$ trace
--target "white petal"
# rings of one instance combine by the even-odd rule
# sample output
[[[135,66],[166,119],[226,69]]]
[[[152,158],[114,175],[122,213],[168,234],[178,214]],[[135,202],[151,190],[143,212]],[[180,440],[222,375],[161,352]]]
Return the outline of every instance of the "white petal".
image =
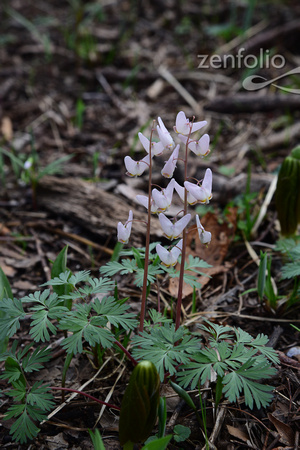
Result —
[[[164,264],[167,266],[171,266],[175,265],[182,250],[182,239],[181,239],[178,244],[171,249],[171,251],[169,251],[163,247],[159,244],[157,244],[156,249],[156,251],[162,262]]]
[[[207,169],[202,185],[203,186],[199,186],[189,182],[188,181],[184,182],[184,185],[194,198],[198,201],[202,203],[209,203],[209,201],[212,197],[211,192],[212,174],[210,169]]]
[[[189,149],[194,152],[197,156],[201,156],[203,157],[207,155],[210,152],[209,147],[209,136],[210,135],[206,134],[202,136],[199,141],[191,141],[188,145]]]
[[[192,129],[191,133],[195,133],[193,132],[197,131],[202,128],[206,125],[207,125],[207,121],[201,121],[193,123]]]
[[[156,247],[156,251],[159,257],[163,263],[167,266],[171,265],[170,260],[170,252],[159,244],[157,244]]]
[[[125,244],[128,242],[131,232],[131,231],[133,216],[132,210],[130,210],[128,219],[124,226],[121,222],[118,223],[117,228],[117,235],[118,241],[124,244]]]
[[[208,200],[210,200],[212,196],[211,194],[212,190],[212,172],[210,168],[208,168],[205,173],[205,175],[202,184],[202,188],[207,192],[208,196]]]
[[[198,215],[196,215],[196,222],[199,235],[200,240],[202,244],[207,244],[211,242],[211,233],[205,230],[201,223]]]
[[[177,133],[180,133],[184,135],[188,135],[190,131],[189,121],[186,117],[185,113],[182,111],[181,111],[177,114],[176,121],[176,125],[174,128]]]
[[[188,140],[188,136],[184,136],[183,134],[179,134],[178,136],[181,141],[182,141],[185,145]]]
[[[188,224],[191,218],[191,214],[187,214],[184,216],[174,224],[174,234],[173,239],[178,238],[181,234],[183,230]]]
[[[172,258],[174,259],[174,263],[172,265],[176,264],[178,258],[182,251],[182,248],[183,240],[181,239],[176,246],[173,247],[170,253],[172,253]]]
[[[157,129],[157,130],[159,137],[160,140],[164,147],[164,148],[168,149],[173,150],[175,146],[175,144],[170,134],[163,123],[160,117],[158,117],[159,126],[158,124]]]
[[[185,189],[182,185],[181,187],[175,180],[175,184],[174,187],[182,202],[184,202],[185,194]],[[192,195],[189,191],[187,195],[187,200],[188,204],[193,205],[197,203],[197,199],[194,197]]]
[[[151,157],[159,155],[163,153],[164,147],[162,143],[160,142],[153,142],[152,140],[151,145]],[[140,141],[147,153],[149,154],[150,142],[150,140],[146,137],[140,132],[139,131],[138,136]]]
[[[148,153],[142,160],[135,162],[130,156],[126,156],[124,159],[125,166],[127,170],[127,174],[132,177],[138,176],[142,175],[145,170],[149,167],[150,159],[150,157]]]
[[[177,145],[172,154],[166,163],[161,172],[162,175],[167,178],[171,178],[173,175],[177,163],[179,151],[179,145]]]
[[[137,201],[143,206],[147,209],[148,209],[148,196],[142,195],[137,195],[136,198]],[[154,201],[152,199],[151,206],[151,213],[154,214],[158,213],[159,211],[159,209]]]

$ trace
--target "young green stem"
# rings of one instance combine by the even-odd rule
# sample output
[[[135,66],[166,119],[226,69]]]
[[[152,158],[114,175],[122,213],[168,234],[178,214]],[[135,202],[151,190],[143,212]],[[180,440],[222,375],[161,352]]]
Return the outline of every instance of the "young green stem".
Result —
[[[150,137],[149,150],[149,155],[150,159],[149,164],[149,173],[148,196],[148,217],[147,221],[146,242],[145,249],[144,272],[143,280],[142,299],[140,319],[139,332],[143,331],[145,316],[146,309],[147,291],[148,272],[149,258],[150,234],[151,216],[151,200],[152,194],[151,190],[152,186],[152,165],[151,146],[152,142],[153,126],[152,128]]]

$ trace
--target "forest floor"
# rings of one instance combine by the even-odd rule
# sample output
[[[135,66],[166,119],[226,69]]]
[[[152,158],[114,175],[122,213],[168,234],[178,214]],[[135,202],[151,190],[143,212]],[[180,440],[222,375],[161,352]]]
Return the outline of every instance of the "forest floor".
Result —
[[[299,346],[299,333],[291,325],[300,326],[299,302],[288,308],[280,299],[272,309],[266,298],[260,300],[256,291],[260,250],[272,255],[272,276],[278,288],[278,295],[286,300],[293,288],[293,280],[281,280],[282,256],[274,248],[281,235],[273,195],[260,216],[268,192],[274,191],[274,180],[284,159],[300,141],[300,95],[279,88],[300,89],[299,72],[285,78],[284,73],[300,67],[300,4],[295,1],[234,2],[160,1],[57,1],[44,2],[12,0],[1,2],[0,80],[0,264],[17,299],[34,292],[50,278],[51,264],[63,247],[68,246],[68,268],[73,271],[90,270],[93,276],[99,277],[99,268],[109,260],[116,243],[116,225],[126,222],[130,208],[142,219],[146,217],[145,210],[135,202],[135,195],[147,192],[146,176],[133,180],[125,175],[124,157],[129,154],[136,159],[145,156],[136,135],[140,131],[150,136],[152,120],[160,116],[171,131],[177,112],[183,110],[187,117],[208,121],[205,131],[211,138],[211,153],[204,159],[191,159],[190,176],[201,180],[207,167],[213,170],[213,197],[209,205],[198,209],[203,224],[212,234],[211,246],[198,248],[189,240],[189,252],[212,264],[211,277],[201,278],[202,288],[197,294],[196,314],[192,314],[192,291],[185,286],[182,323],[191,328],[206,318],[216,323],[242,328],[253,336],[263,333],[269,336],[280,358],[277,374],[270,381],[275,390],[272,405],[253,412],[243,404],[223,404],[226,411],[217,427],[213,415],[207,414],[208,435],[217,449],[300,449],[300,360],[286,355],[289,349]],[[119,449],[117,413],[78,396],[42,425],[37,438],[26,444],[15,444],[8,432],[13,420],[2,421],[10,401],[2,395],[0,439],[2,449],[87,449],[93,447],[87,430],[98,426],[106,449]],[[99,372],[83,354],[73,361],[67,375],[67,387],[76,388],[86,384],[86,392],[119,405],[132,368],[110,353],[111,361]],[[182,443],[171,442],[168,449],[202,449],[205,444],[203,434],[191,410],[166,388],[169,423],[186,425],[191,429],[191,436]],[[59,174],[47,174],[39,180],[34,197],[22,165],[33,155],[40,170],[61,157],[70,156]],[[50,364],[31,378],[31,382],[41,380],[59,387],[64,359],[57,334],[51,340],[54,350]],[[120,298],[129,296],[132,311],[139,312],[140,293],[131,276],[118,277]],[[283,76],[262,89],[246,90],[242,81],[254,73],[268,80]],[[176,286],[162,279],[161,293],[167,312],[171,315]],[[131,243],[144,247],[143,225],[133,226]],[[24,346],[31,341],[26,320],[12,340],[19,339]],[[154,243],[162,238],[155,220],[151,238]],[[156,305],[157,287],[150,292],[149,304]],[[154,168],[155,185],[163,183],[158,169]],[[182,182],[183,174],[179,163],[175,179]],[[222,68],[217,65],[228,55],[233,55]],[[7,389],[6,380],[0,380],[1,390]],[[55,395],[57,406],[61,403],[61,395]]]

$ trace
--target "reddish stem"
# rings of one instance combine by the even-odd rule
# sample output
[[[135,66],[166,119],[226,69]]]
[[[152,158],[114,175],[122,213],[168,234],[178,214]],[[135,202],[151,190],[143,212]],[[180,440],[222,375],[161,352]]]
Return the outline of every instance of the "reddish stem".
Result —
[[[96,402],[114,409],[119,410],[120,410],[120,407],[104,402],[84,392],[70,388],[56,387],[50,387],[50,389],[55,390],[59,390],[76,393],[84,396]]]
[[[150,234],[151,214],[151,198],[152,194],[151,190],[152,184],[151,185],[152,177],[152,165],[151,146],[152,142],[153,126],[152,128],[150,137],[149,148],[149,154],[150,158],[149,167],[149,173],[148,196],[148,215],[146,237],[144,269],[143,285],[142,294],[142,299],[140,319],[139,332],[143,332],[144,323],[145,317],[146,306],[147,294],[147,287],[148,283],[147,283],[149,259]]]
[[[137,365],[138,363],[128,351],[120,342],[116,340],[116,341],[113,342],[126,354],[126,355],[131,361],[134,365]]]
[[[179,279],[178,290],[178,294],[176,312],[176,318],[175,327],[176,331],[179,328],[180,324],[181,311],[183,291],[183,286],[184,270],[186,250],[186,239],[187,235],[186,228],[184,228],[182,237],[183,241],[182,246],[181,259]],[[187,182],[187,172],[188,150],[188,145],[192,127],[192,122],[190,125],[190,131],[186,143],[186,147],[184,165],[184,178]],[[185,187],[184,196],[184,215],[188,214],[187,213],[187,191]]]

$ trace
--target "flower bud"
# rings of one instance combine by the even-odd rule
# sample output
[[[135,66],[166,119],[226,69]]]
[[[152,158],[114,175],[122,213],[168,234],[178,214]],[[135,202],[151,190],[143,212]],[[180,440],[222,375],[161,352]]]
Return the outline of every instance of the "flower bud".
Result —
[[[160,380],[156,367],[151,361],[141,361],[134,369],[130,378],[129,383],[125,391],[121,407],[119,426],[119,435],[121,446],[130,441],[134,443],[144,442],[150,434],[155,424],[158,412]]]
[[[300,223],[300,145],[292,150],[291,155],[286,158],[283,162],[278,177],[275,199],[276,201],[276,206],[278,217],[281,227],[281,231],[283,235],[287,236],[295,233],[298,223]]]

